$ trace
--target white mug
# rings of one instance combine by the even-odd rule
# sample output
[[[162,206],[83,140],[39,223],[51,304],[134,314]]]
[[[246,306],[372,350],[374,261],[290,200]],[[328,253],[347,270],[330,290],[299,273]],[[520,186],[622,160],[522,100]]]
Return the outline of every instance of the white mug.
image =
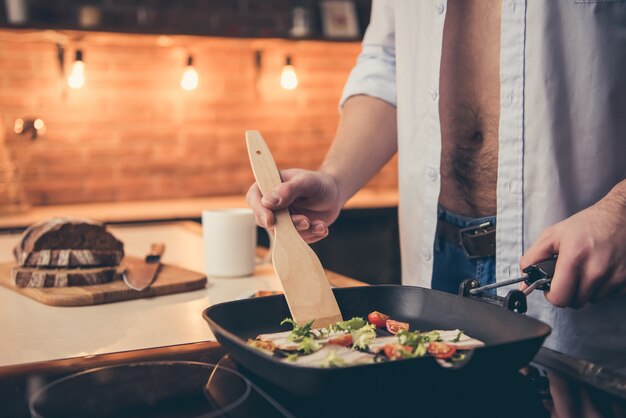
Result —
[[[250,276],[254,273],[257,232],[253,210],[245,208],[231,208],[227,209],[205,210],[202,213],[205,271],[208,276],[227,277],[237,277]]]

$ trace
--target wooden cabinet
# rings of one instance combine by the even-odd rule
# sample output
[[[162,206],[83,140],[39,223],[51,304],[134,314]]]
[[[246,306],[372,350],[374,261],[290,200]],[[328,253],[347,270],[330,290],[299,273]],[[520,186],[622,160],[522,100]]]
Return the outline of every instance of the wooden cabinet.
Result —
[[[182,1],[160,0],[11,0],[9,4],[6,0],[6,7],[0,7],[0,26],[45,29],[88,30],[111,32],[165,34],[179,34],[228,37],[295,38],[292,29],[298,16],[306,15],[308,33],[297,38],[316,39],[326,39],[322,30],[320,0],[188,0]],[[369,21],[371,0],[353,0],[359,29],[359,35],[363,34]]]

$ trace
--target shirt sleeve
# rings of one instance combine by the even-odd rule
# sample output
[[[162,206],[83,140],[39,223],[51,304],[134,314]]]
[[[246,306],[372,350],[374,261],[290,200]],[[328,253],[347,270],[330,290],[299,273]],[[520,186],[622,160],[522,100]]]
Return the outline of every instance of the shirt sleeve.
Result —
[[[362,94],[375,97],[385,101],[396,107],[396,82],[395,33],[395,21],[394,2],[387,0],[373,0],[371,18],[362,43],[362,50],[357,59],[357,63],[351,72],[345,85],[339,107],[343,107],[346,100],[352,96]]]

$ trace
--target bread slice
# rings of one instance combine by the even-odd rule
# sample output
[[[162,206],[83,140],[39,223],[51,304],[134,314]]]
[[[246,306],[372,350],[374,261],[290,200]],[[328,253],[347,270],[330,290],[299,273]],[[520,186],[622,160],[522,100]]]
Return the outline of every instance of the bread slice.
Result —
[[[20,242],[14,249],[14,256],[19,265],[23,266],[56,267],[84,267],[111,266],[119,264],[124,253],[123,243],[115,238],[106,228],[103,224],[85,219],[56,217],[49,219],[30,226],[22,235]]]
[[[18,265],[28,267],[63,268],[115,266],[121,263],[124,253],[120,251],[88,250],[63,249],[49,249],[30,252],[22,252],[18,261]]]
[[[13,284],[19,287],[33,287],[40,288],[57,287],[80,286],[108,283],[121,277],[117,270],[117,266],[109,267],[66,269],[48,269],[24,267],[16,267],[12,269],[11,276]]]

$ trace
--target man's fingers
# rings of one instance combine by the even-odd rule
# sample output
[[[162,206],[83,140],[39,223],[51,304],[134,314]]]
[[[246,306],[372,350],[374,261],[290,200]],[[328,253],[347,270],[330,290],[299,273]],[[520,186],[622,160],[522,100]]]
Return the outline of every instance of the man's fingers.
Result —
[[[572,302],[577,291],[581,274],[580,267],[580,259],[568,257],[567,254],[562,254],[557,261],[554,276],[551,283],[551,290],[545,293],[546,299],[555,306],[562,307],[569,306]],[[546,230],[535,243],[520,260],[520,267],[521,269],[549,258],[559,253],[561,244],[561,235],[560,230],[556,227],[551,227]]]
[[[556,232],[554,228],[548,228],[526,252],[520,259],[520,270],[522,270],[530,265],[534,264],[552,257],[559,252],[559,248],[560,244]]]
[[[328,236],[328,231],[323,234],[314,234],[310,232],[301,233],[302,238],[309,244],[314,243],[321,240],[327,236]]]
[[[545,296],[548,301],[554,305],[560,307],[566,307],[571,304],[577,291],[581,273],[579,267],[580,263],[575,259],[562,256],[557,260],[554,276],[551,283],[550,291],[545,292]]]
[[[553,228],[550,228],[545,231],[520,259],[520,272],[525,268],[531,265],[552,257],[556,254],[558,254],[559,247],[559,243]],[[519,290],[523,291],[530,287],[526,283],[522,282],[519,285]]]
[[[320,182],[318,178],[312,175],[296,175],[295,176],[277,186],[277,187],[261,199],[261,202],[266,208],[274,210],[286,208],[299,198],[304,198],[311,197],[320,190]]]
[[[269,228],[273,226],[275,222],[274,216],[273,212],[261,204],[261,193],[256,183],[254,183],[250,188],[246,196],[246,201],[249,206],[253,211],[255,216],[255,220],[258,225],[265,228]]]
[[[309,229],[311,224],[310,225],[310,221],[307,216],[300,214],[296,214],[291,216],[292,221],[294,225],[298,231],[305,231]]]
[[[300,234],[307,243],[311,243],[316,242],[326,237],[329,233],[328,226],[324,222],[320,221],[313,221],[309,229],[305,231],[300,231]]]
[[[313,221],[311,225],[311,232],[314,234],[322,237],[328,235],[328,226],[322,221]]]
[[[257,224],[258,225],[264,228],[271,229],[272,229],[275,224],[275,219],[274,214],[270,211],[266,211],[268,212],[263,214],[259,216],[258,217],[255,213],[255,220]]]
[[[290,170],[281,171],[281,176],[284,182],[277,186],[269,193],[262,195],[256,183],[251,186],[246,196],[248,204],[254,211],[257,224],[263,227],[269,228],[275,225],[275,217],[274,212],[288,207],[297,199],[306,199],[315,196],[320,190],[321,185],[320,180],[317,176],[309,174],[303,174]],[[321,220],[314,220],[301,213],[292,213],[291,219],[296,229],[307,243],[312,243],[318,241],[329,234],[327,223]]]

